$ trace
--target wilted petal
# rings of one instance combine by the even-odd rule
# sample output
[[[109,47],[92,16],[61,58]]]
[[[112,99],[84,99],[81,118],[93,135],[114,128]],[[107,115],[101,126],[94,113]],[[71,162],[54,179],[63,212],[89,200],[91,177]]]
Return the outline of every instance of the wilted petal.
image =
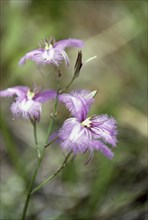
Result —
[[[42,55],[44,51],[43,49],[37,49],[39,50],[34,50],[29,52],[23,57],[20,59],[19,64],[20,65],[21,65],[25,64],[26,60],[30,60],[34,61],[38,63],[40,63],[42,58]]]
[[[114,147],[116,146],[117,140],[116,138],[117,134],[117,129],[116,122],[114,118],[110,117],[107,115],[100,115],[91,118],[91,130],[96,138],[100,138],[105,142],[110,144]]]
[[[34,100],[38,102],[43,103],[49,100],[54,99],[56,98],[57,94],[57,92],[53,90],[49,90],[45,91],[37,93],[37,94],[34,99]]]
[[[5,97],[12,97],[10,96],[16,95],[21,98],[23,98],[21,99],[25,98],[28,88],[29,87],[21,86],[17,86],[15,87],[9,88],[5,90],[1,90],[0,92],[0,96]]]
[[[84,42],[82,40],[74,39],[63,39],[65,40],[61,40],[55,43],[53,47],[58,50],[63,50],[67,47],[76,47],[80,48],[84,46]]]
[[[82,153],[83,153],[88,149],[90,140],[90,135],[89,131],[82,126],[81,125],[77,120],[78,119],[72,118],[70,118],[66,120],[63,125],[59,132],[59,137],[61,144],[62,148],[65,149],[71,150],[75,153],[81,152]]]
[[[85,120],[86,117],[88,112],[89,111],[92,104],[94,100],[93,98],[95,94],[96,93],[85,90],[76,90],[78,91],[74,91],[69,94],[63,94],[59,95],[59,100],[64,103],[73,116],[77,118],[80,122],[81,121]]]

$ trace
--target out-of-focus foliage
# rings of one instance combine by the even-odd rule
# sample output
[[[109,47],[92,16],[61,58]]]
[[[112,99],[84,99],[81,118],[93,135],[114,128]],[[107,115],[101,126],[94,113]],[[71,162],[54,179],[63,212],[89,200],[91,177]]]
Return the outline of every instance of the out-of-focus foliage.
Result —
[[[84,63],[89,57],[97,55],[97,58],[83,66],[79,77],[72,85],[71,89],[78,89],[99,90],[91,112],[93,114],[100,114],[105,113],[113,115],[118,122],[118,147],[114,150],[115,156],[111,162],[98,152],[95,152],[93,160],[90,164],[84,165],[88,155],[80,155],[58,176],[49,184],[32,196],[28,212],[28,219],[43,220],[56,219],[78,220],[82,219],[89,220],[143,220],[148,218],[147,214],[147,167],[148,163],[146,147],[147,135],[146,105],[147,97],[146,89],[147,85],[147,40],[146,36],[147,30],[147,1],[132,0],[120,1],[53,1],[19,0],[1,0],[1,77],[0,83],[1,89],[18,85],[25,85],[32,86],[34,83],[43,88],[56,88],[56,75],[53,67],[46,67],[40,68],[41,74],[34,63],[28,62],[22,68],[17,65],[20,58],[27,52],[38,47],[38,42],[48,36],[52,35],[58,40],[69,37],[83,39],[86,47],[82,50]],[[36,158],[32,128],[30,122],[21,119],[13,120],[10,111],[11,99],[1,99],[1,194],[1,220],[19,219],[25,199],[26,188],[30,179]],[[36,184],[56,170],[65,157],[57,144],[53,144],[47,151],[37,179]],[[46,104],[43,109],[43,115],[38,128],[39,143],[43,143],[46,136],[50,113],[53,105]],[[77,49],[68,49],[71,65],[68,70],[63,63],[62,68],[61,86],[65,86],[72,76],[73,68],[77,54]],[[63,106],[60,106],[56,120],[54,131],[58,129],[69,115]]]

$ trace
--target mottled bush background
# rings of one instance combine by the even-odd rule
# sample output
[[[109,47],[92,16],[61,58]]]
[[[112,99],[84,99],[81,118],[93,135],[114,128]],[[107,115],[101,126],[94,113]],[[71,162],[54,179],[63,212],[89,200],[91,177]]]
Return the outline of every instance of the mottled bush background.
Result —
[[[49,88],[56,88],[56,75],[53,67],[41,67],[42,75],[35,64],[28,61],[24,67],[18,67],[18,60],[27,52],[38,47],[38,42],[51,35],[58,40],[65,38],[78,38],[85,41],[85,47],[83,51],[83,60],[96,55],[96,59],[84,66],[79,77],[70,89],[83,89],[98,90],[96,101],[91,110],[91,114],[99,114],[106,113],[115,117],[118,122],[119,133],[118,138],[118,147],[114,150],[115,155],[112,162],[96,151],[93,160],[90,164],[84,165],[88,155],[78,155],[72,163],[49,184],[33,195],[28,212],[28,220],[144,220],[148,219],[147,194],[148,173],[147,169],[148,161],[146,148],[147,136],[147,121],[146,117],[147,87],[147,40],[146,36],[147,30],[147,1],[142,0],[94,1],[57,1],[17,0],[1,0],[1,72],[0,85],[1,89],[18,85],[26,85],[31,86],[35,84],[44,89]],[[0,136],[1,148],[1,186],[0,190],[1,208],[1,220],[19,220],[25,199],[25,187],[32,174],[36,159],[36,154],[31,123],[21,119],[13,120],[10,111],[11,98],[1,98],[1,132]],[[36,181],[36,184],[56,170],[65,157],[58,144],[53,144],[47,151]],[[42,117],[38,129],[39,144],[43,143],[46,136],[49,119],[52,108],[52,103],[44,105]],[[62,69],[61,86],[64,87],[71,78],[77,54],[77,49],[67,49],[71,64],[68,70],[63,62]],[[69,115],[64,107],[60,107],[53,132],[57,130]]]

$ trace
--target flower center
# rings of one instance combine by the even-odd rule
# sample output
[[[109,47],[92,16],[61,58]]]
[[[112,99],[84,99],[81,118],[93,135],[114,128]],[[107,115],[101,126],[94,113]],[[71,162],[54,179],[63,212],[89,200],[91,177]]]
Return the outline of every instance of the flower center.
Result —
[[[53,48],[52,44],[50,43],[45,42],[45,50],[47,51]]]
[[[32,100],[34,98],[35,94],[36,93],[31,90],[29,89],[28,88],[27,95],[28,100]]]
[[[82,124],[82,126],[90,128],[91,124],[91,119],[90,121],[91,117],[88,117],[88,118],[84,120],[81,124]]]

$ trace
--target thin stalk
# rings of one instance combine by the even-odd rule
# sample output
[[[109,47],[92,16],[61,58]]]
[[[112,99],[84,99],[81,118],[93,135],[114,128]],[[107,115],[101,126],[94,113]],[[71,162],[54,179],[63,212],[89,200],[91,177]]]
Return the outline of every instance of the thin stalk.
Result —
[[[32,179],[30,183],[29,189],[27,195],[24,207],[22,215],[21,220],[25,220],[26,216],[26,214],[30,200],[32,188],[33,188],[33,185],[35,181],[37,173],[41,163],[43,156],[44,152],[43,150],[41,157],[39,158],[38,159],[36,167],[34,173],[32,177]]]
[[[54,109],[52,113],[51,120],[49,125],[46,139],[44,147],[48,144],[48,140],[51,133],[51,131],[56,115],[56,114],[58,103],[58,92],[57,90],[57,94],[54,106]]]
[[[37,133],[37,126],[35,121],[33,124],[34,138],[36,146],[37,144],[38,146]]]
[[[31,193],[32,194],[44,186],[56,176],[57,176],[60,171],[67,165],[67,162],[72,152],[69,152],[65,158],[63,162],[58,169],[57,169],[55,173],[54,173],[46,179],[39,185],[34,189],[33,190]]]
[[[46,148],[58,139],[58,136],[57,136],[47,144],[44,146]]]
[[[40,150],[38,145],[37,134],[37,125],[35,121],[33,124],[33,126],[34,140],[35,140],[36,148],[38,156],[39,159],[41,156]]]
[[[71,85],[76,78],[74,75],[73,77],[67,86],[63,89],[58,92],[61,94],[67,90]]]
[[[65,87],[64,91],[66,91],[71,85],[75,79],[76,78],[75,75],[66,87]]]
[[[25,203],[22,214],[21,220],[25,220],[28,207],[30,201],[31,193],[36,177],[41,163],[43,159],[45,150],[47,148],[43,147],[40,157],[38,159],[37,164],[34,171],[30,184],[27,195]],[[45,143],[44,146],[46,146],[48,139],[49,135],[51,134],[51,130],[53,125],[55,114],[57,110],[58,98],[58,93],[57,91],[57,96],[55,102],[53,111],[53,115],[50,122],[48,130],[47,138]],[[36,126],[34,126],[34,136],[37,144],[37,137],[36,130]]]
[[[54,140],[49,143],[48,142],[49,137],[51,133],[52,127],[55,119],[58,103],[58,95],[66,91],[71,85],[75,79],[76,78],[74,75],[73,77],[69,84],[62,90],[58,89],[56,98],[53,111],[52,114],[53,114],[51,119],[50,122],[48,129],[46,140],[44,146],[40,155],[40,158],[38,153],[38,159],[36,167],[33,174],[29,188],[26,199],[23,211],[21,220],[25,220],[28,207],[30,200],[30,198],[32,194],[43,186],[45,185],[57,175],[67,164],[68,159],[70,156],[72,152],[68,153],[65,159],[62,164],[57,170],[55,173],[54,173],[48,178],[44,181],[37,187],[33,190],[32,190],[40,165],[43,159],[44,154],[46,147],[50,145]],[[38,145],[36,129],[36,125],[34,123],[34,136],[36,144],[37,145]]]

